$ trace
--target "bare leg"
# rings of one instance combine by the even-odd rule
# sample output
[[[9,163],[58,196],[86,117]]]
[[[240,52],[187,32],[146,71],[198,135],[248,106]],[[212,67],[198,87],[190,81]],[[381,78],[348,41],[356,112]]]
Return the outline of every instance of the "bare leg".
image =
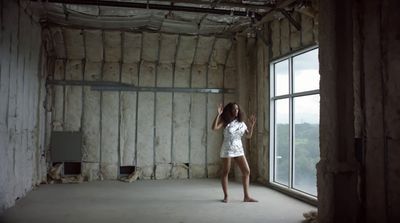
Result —
[[[228,202],[228,177],[230,169],[231,162],[231,158],[222,158],[223,166],[222,165],[221,182],[224,195],[224,199],[222,201],[226,203]]]
[[[249,194],[248,190],[249,188],[250,172],[250,168],[249,167],[246,159],[245,156],[242,156],[234,158],[242,173],[242,181],[244,193],[244,197],[243,201],[246,202],[258,202],[258,201],[250,197]]]

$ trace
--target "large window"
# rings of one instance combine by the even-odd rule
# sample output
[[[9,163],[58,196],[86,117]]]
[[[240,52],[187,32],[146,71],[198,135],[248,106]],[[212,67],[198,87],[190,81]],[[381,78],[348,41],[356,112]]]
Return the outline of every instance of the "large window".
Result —
[[[270,182],[273,184],[289,190],[317,197],[316,182],[316,164],[319,160],[319,73],[318,48],[314,47],[270,63],[271,78],[271,132],[270,138],[271,144],[271,158],[270,162],[271,166]]]

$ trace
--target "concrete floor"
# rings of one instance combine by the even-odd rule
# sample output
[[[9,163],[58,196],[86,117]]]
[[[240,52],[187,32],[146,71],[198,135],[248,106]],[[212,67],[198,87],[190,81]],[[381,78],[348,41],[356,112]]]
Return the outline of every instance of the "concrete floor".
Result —
[[[260,185],[250,185],[250,191],[252,196],[260,201],[256,203],[242,203],[242,185],[234,181],[229,183],[230,203],[221,203],[222,193],[218,179],[199,179],[195,180],[175,180],[139,181],[131,183],[126,183],[117,181],[87,182],[80,184],[65,184],[43,185],[30,193],[24,198],[18,201],[14,207],[6,210],[0,218],[0,222],[14,223],[31,222],[48,222],[55,223],[74,222],[97,223],[102,222],[113,223],[126,222],[155,223],[159,222],[166,223],[192,223],[202,222],[219,223],[250,222],[297,223],[303,220],[302,213],[312,210],[316,210],[316,208],[297,200]]]

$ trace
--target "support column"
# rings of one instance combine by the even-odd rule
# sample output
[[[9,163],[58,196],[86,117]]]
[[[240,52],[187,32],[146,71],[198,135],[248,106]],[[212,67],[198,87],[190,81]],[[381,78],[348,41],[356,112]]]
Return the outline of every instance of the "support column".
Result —
[[[321,78],[320,83],[320,150],[321,159],[317,166],[318,204],[319,212],[319,222],[323,223],[334,222],[358,222],[360,208],[357,194],[358,172],[358,166],[354,154],[354,134],[353,81],[353,5],[352,1],[340,1],[321,0],[320,5],[320,20],[319,31],[320,53],[319,57]]]

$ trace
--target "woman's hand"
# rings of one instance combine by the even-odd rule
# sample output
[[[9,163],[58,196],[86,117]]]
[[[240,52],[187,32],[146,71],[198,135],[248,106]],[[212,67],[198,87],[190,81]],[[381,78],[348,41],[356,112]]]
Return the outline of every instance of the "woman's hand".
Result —
[[[219,104],[217,109],[218,115],[221,115],[223,112],[223,105],[221,104]]]
[[[212,130],[216,130],[221,129],[224,125],[224,124],[220,117],[223,112],[223,105],[221,104],[219,104],[217,110],[218,113],[215,118],[212,125]]]
[[[256,122],[256,118],[254,114],[252,115],[248,118],[248,123],[250,126],[251,127],[247,129],[245,133],[246,138],[250,139],[252,137],[253,131],[254,126]]]
[[[256,122],[256,116],[253,114],[249,117],[248,122],[249,123],[251,128],[253,128]]]

